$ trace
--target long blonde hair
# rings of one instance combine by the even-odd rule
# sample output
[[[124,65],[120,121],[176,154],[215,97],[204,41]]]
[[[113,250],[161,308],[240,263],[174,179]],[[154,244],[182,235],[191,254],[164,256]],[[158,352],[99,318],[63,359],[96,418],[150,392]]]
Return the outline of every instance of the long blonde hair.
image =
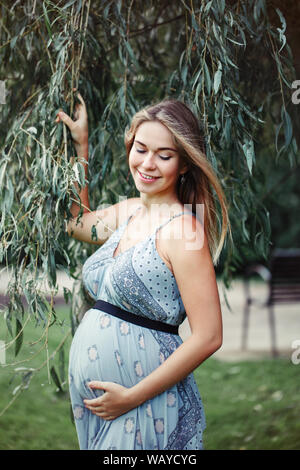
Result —
[[[204,227],[213,263],[217,264],[228,230],[231,235],[226,199],[220,183],[212,166],[206,156],[204,138],[197,119],[190,109],[183,102],[176,100],[165,100],[154,105],[149,106],[139,111],[133,116],[130,127],[125,133],[125,146],[128,160],[137,129],[145,121],[160,121],[171,133],[180,156],[187,165],[188,169],[184,175],[183,183],[178,177],[176,190],[179,201],[183,204],[188,204],[192,207],[192,211],[196,213],[197,204],[204,204]],[[220,227],[215,198],[213,191],[214,189],[220,204],[222,216],[222,226]]]

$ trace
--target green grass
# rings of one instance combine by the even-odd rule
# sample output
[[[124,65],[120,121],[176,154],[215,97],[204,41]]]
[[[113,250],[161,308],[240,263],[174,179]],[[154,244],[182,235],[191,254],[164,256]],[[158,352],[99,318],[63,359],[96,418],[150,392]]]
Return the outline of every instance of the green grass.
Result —
[[[194,372],[205,408],[207,424],[204,439],[205,449],[300,449],[300,365],[295,365],[287,359],[273,359],[257,361],[230,363],[218,361],[211,357]],[[70,417],[70,407],[67,384],[62,385],[66,394],[58,393],[51,377],[51,384],[49,384],[48,370],[45,366],[32,379],[28,388],[23,391],[0,418],[0,449],[36,449],[51,450],[78,449],[76,431]],[[28,324],[25,330],[23,346],[19,354],[15,359],[12,347],[7,352],[6,363],[17,362],[13,367],[0,367],[0,413],[13,398],[12,393],[20,382],[20,375],[13,377],[13,369],[20,367],[39,367],[47,358],[46,349],[34,356],[41,344],[32,345],[42,334],[43,328]],[[54,324],[49,330],[48,353],[50,357],[60,343],[67,331],[68,315],[66,308],[58,308],[58,320],[65,319],[66,324],[63,328]],[[50,361],[50,368],[55,365],[57,372],[62,374],[58,353]],[[64,350],[66,363],[64,368],[65,380],[67,375],[67,362],[71,336],[68,337]],[[0,318],[0,332],[3,332],[4,320]],[[9,337],[0,336],[0,340],[8,341]],[[28,358],[28,362],[18,362]]]
[[[71,334],[67,337],[64,348],[65,358],[64,368],[58,352],[51,360],[52,355],[69,330],[69,319],[68,308],[64,307],[57,308],[58,319],[66,324],[62,326],[55,324],[49,328],[48,349],[44,346],[45,338],[35,344],[31,344],[39,339],[43,333],[44,329],[42,325],[37,327],[32,323],[27,324],[24,331],[23,345],[17,357],[14,356],[14,345],[6,351],[6,363],[17,363],[13,366],[7,367],[0,366],[0,413],[14,397],[13,392],[22,381],[21,376],[26,372],[20,371],[15,375],[14,369],[23,367],[32,368],[38,368],[45,363],[41,370],[33,376],[27,389],[23,390],[0,418],[0,449],[37,450],[69,450],[78,449],[77,437],[74,424],[72,424],[67,381],[67,367],[68,353],[71,342]],[[53,365],[62,380],[64,393],[59,392],[49,371]],[[0,318],[0,333],[4,327],[4,319]],[[8,342],[11,338],[8,334],[7,337],[0,336],[1,340]],[[49,357],[49,369],[47,365],[47,357]]]
[[[246,450],[276,450],[300,449],[300,365],[295,365],[287,359],[271,359],[267,360],[231,363],[225,363],[211,358],[198,368],[195,374],[199,389],[202,396],[207,417],[207,428],[205,432],[205,445],[207,449]]]

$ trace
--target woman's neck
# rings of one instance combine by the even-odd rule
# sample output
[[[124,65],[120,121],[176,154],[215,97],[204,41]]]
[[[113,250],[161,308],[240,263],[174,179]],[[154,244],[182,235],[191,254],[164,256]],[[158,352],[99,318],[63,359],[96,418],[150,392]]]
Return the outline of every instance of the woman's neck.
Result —
[[[156,213],[161,215],[166,214],[171,211],[172,212],[176,212],[181,209],[183,205],[178,199],[175,195],[171,196],[148,195],[144,193],[140,193],[140,198],[142,205],[144,214]]]

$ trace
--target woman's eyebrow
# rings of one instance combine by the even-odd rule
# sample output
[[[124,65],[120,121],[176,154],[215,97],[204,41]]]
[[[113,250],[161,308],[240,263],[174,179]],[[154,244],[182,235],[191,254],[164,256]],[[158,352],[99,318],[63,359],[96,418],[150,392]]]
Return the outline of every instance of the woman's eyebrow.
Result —
[[[156,150],[169,150],[175,152],[179,152],[175,149],[166,147],[161,147],[163,148],[159,148]],[[147,146],[143,143],[137,140],[135,140],[135,142],[145,147]]]

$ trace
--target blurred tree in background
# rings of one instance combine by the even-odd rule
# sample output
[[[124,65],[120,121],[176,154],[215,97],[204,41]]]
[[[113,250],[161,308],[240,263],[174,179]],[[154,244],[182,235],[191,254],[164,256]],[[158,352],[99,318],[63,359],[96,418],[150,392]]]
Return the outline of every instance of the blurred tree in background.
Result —
[[[90,200],[92,211],[103,204],[118,202],[119,198],[137,195],[125,161],[124,132],[136,110],[167,97],[177,98],[187,103],[200,119],[206,138],[207,155],[219,177],[229,202],[234,246],[226,244],[217,270],[227,287],[233,275],[252,259],[267,259],[271,248],[276,244],[296,245],[299,238],[300,224],[293,215],[293,209],[299,205],[299,187],[294,173],[299,166],[297,134],[293,128],[297,107],[291,102],[292,84],[296,77],[293,57],[298,43],[287,37],[288,2],[269,2],[265,0],[181,0],[173,1],[121,0],[19,1],[0,1],[0,80],[5,81],[7,94],[5,105],[1,105],[0,220],[0,262],[13,270],[8,292],[10,302],[3,310],[8,330],[16,338],[16,355],[21,348],[25,314],[21,296],[26,298],[30,318],[44,323],[46,329],[57,320],[54,301],[57,290],[56,269],[62,269],[80,284],[81,265],[96,247],[78,242],[66,236],[64,215],[76,194],[74,183],[85,185],[83,167],[78,159],[73,169],[69,161],[74,151],[67,127],[53,123],[60,107],[72,116],[75,100],[72,89],[78,88],[87,103],[89,118],[89,178]],[[65,288],[65,299],[71,302],[71,317],[73,332],[76,326],[76,317],[82,306],[82,296]],[[45,297],[46,287],[51,293],[50,299]]]

